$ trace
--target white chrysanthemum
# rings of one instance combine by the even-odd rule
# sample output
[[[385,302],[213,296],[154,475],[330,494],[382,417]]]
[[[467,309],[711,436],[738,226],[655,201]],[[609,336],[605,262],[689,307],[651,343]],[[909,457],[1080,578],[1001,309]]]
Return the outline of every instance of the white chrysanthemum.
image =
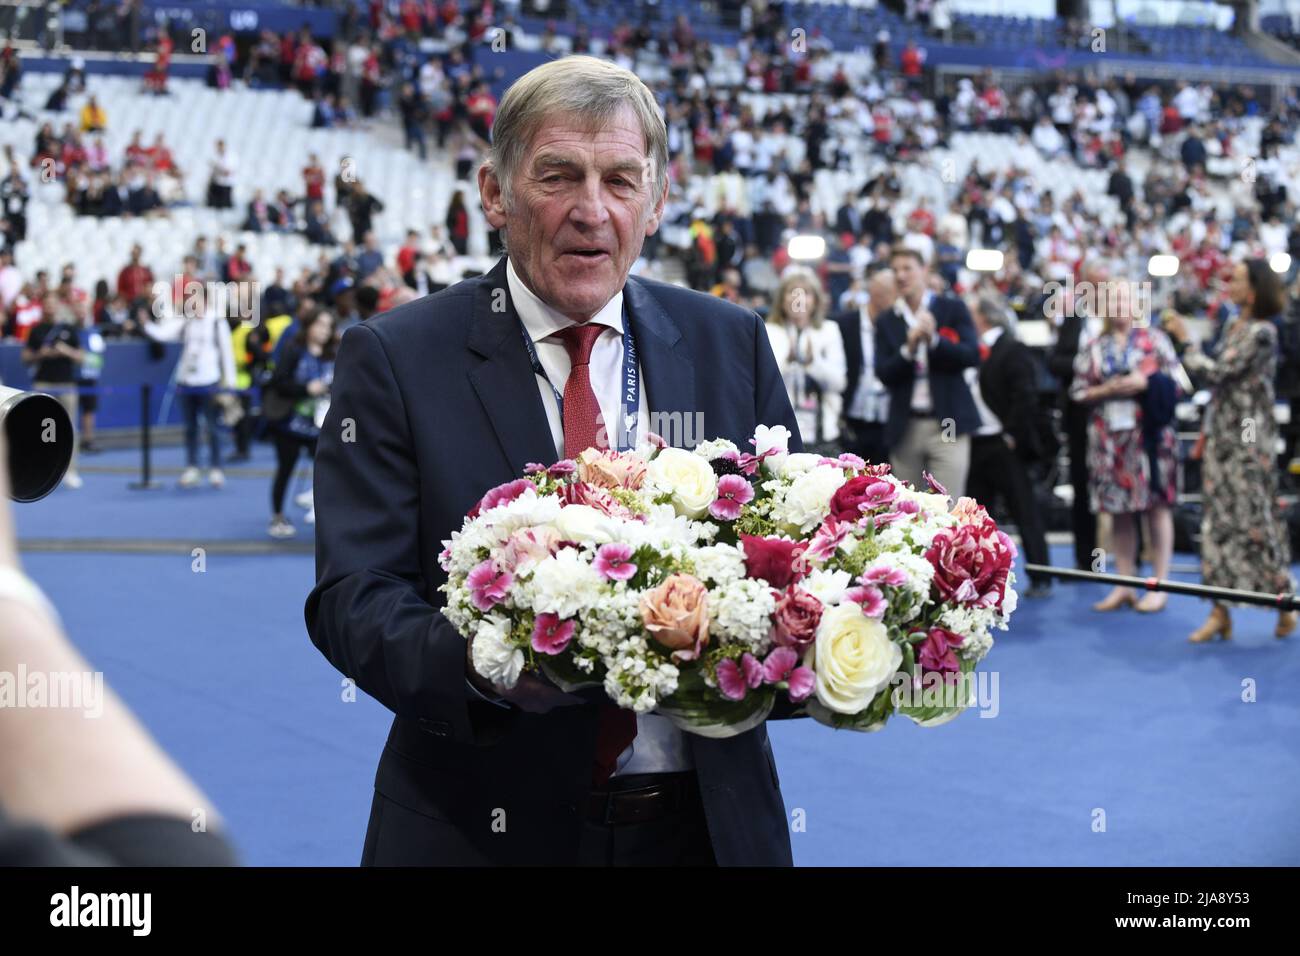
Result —
[[[476,671],[481,675],[491,681],[509,688],[515,687],[525,662],[523,651],[509,642],[510,621],[499,615],[491,614],[479,622],[471,650],[472,661]]]
[[[709,595],[710,639],[719,644],[739,644],[757,656],[763,656],[768,648],[771,624],[770,617],[776,606],[772,590],[764,581],[742,578],[711,590]]]
[[[774,503],[773,515],[779,523],[801,534],[807,534],[816,528],[829,514],[830,502],[835,493],[846,481],[845,473],[840,467],[818,466],[796,477]]]
[[[696,569],[696,577],[707,584],[722,585],[745,577],[745,558],[743,549],[739,545],[723,544],[715,544],[710,546],[696,549],[690,554]]]
[[[774,467],[774,473],[783,478],[792,479],[811,470],[816,467],[823,456],[809,453],[795,453],[781,456],[779,463]]]
[[[819,568],[812,571],[799,583],[799,587],[813,595],[827,607],[833,606],[842,602],[845,591],[852,585],[852,577],[847,570],[830,570]]]
[[[555,613],[561,618],[568,618],[604,599],[607,595],[604,580],[590,564],[588,555],[572,548],[566,548],[539,563],[519,596],[537,613]]]
[[[672,505],[664,504],[650,506],[646,522],[628,522],[623,525],[618,538],[634,547],[649,546],[661,551],[691,547],[696,543],[699,532],[705,523],[692,521],[684,516],[677,514]]]
[[[514,531],[524,528],[553,523],[561,511],[562,503],[557,495],[540,496],[530,490],[512,501],[484,512],[479,516],[479,521],[490,525],[495,539],[503,543]]]
[[[710,461],[719,457],[724,453],[733,452],[739,453],[738,447],[728,439],[718,438],[700,443],[692,449],[692,453]]]

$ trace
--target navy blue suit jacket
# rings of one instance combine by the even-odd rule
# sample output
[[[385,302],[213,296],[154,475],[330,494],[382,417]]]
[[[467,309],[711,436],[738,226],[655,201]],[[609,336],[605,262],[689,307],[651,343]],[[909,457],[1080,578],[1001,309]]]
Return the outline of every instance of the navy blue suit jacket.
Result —
[[[963,302],[955,297],[934,295],[930,306],[939,334],[938,342],[928,348],[929,380],[935,417],[940,420],[953,419],[957,435],[974,432],[980,423],[977,407],[963,376],[963,370],[979,363],[978,337],[968,310]],[[901,354],[900,349],[906,342],[908,327],[901,314],[892,308],[878,315],[876,323],[876,375],[890,392],[890,410],[884,433],[885,447],[894,448],[905,432],[911,413],[912,394],[915,382],[914,362]]]
[[[344,333],[315,465],[317,583],[305,606],[310,639],[337,668],[396,714],[377,772],[376,791],[420,817],[426,845],[429,826],[442,827],[434,863],[575,863],[594,755],[597,707],[589,703],[536,715],[475,700],[465,681],[465,642],[440,612],[443,574],[435,558],[485,490],[520,476],[526,463],[556,460],[550,429],[509,293],[503,260],[489,273],[393,310]],[[629,277],[623,291],[652,413],[702,413],[702,431],[691,442],[722,435],[744,449],[757,424],[784,425],[797,437],[796,423],[761,321],[754,313],[712,297],[656,282]],[[716,859],[721,864],[791,864],[788,824],[765,725],[724,741],[689,735]],[[507,814],[504,833],[490,826],[498,808]]]

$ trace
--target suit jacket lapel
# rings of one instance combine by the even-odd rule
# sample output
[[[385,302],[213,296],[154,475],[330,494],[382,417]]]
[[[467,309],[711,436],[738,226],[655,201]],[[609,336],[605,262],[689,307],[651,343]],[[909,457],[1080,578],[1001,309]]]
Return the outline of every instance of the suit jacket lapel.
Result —
[[[468,340],[469,349],[484,360],[468,372],[472,386],[492,423],[494,433],[517,478],[528,462],[553,463],[557,457],[550,428],[523,338],[522,327],[510,297],[506,274],[506,260],[504,256],[495,268],[482,280],[475,293],[474,312]]]
[[[646,409],[651,413],[650,430],[658,432],[672,444],[681,444],[692,435],[698,442],[708,436],[695,434],[696,430],[686,417],[696,412],[694,363],[686,342],[674,320],[668,316],[656,298],[634,277],[629,277],[624,287],[625,305],[628,319],[631,325],[646,389]],[[677,434],[663,434],[664,430],[675,430]],[[681,414],[671,418],[662,417],[674,413]]]

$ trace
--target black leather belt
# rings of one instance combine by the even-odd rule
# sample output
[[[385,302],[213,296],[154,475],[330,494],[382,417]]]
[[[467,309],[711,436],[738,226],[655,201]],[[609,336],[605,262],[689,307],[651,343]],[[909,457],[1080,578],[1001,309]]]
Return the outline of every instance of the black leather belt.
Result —
[[[588,819],[595,824],[610,825],[646,822],[663,818],[688,806],[699,799],[698,781],[694,772],[630,775],[624,778],[614,776],[604,788],[590,792],[588,807]]]

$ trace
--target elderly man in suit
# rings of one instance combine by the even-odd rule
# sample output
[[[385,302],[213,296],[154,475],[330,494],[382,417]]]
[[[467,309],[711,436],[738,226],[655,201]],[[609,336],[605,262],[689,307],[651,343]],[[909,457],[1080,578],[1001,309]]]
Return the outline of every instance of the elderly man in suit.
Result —
[[[889,390],[890,406],[884,436],[895,475],[921,488],[927,471],[954,497],[963,495],[969,466],[970,434],[979,426],[979,417],[963,372],[978,363],[978,341],[968,310],[960,298],[934,293],[929,287],[929,271],[922,255],[914,249],[895,246],[890,262],[897,287],[896,303],[876,320],[876,375]]]
[[[510,690],[485,684],[469,664],[470,647],[440,612],[438,550],[485,490],[519,476],[528,462],[549,463],[602,443],[626,448],[659,421],[698,421],[695,437],[724,436],[744,446],[758,424],[783,425],[797,434],[792,410],[758,315],[720,299],[628,275],[646,237],[658,228],[667,196],[667,133],[652,94],[635,75],[604,61],[579,55],[543,64],[516,81],[499,104],[490,154],[477,176],[487,222],[502,234],[507,255],[491,272],[393,310],[344,334],[316,462],[317,582],[305,609],[311,639],[334,665],[396,714],[377,772],[364,864],[791,864],[789,829],[765,725],[723,740],[683,734],[661,716],[633,714],[526,677]]]

